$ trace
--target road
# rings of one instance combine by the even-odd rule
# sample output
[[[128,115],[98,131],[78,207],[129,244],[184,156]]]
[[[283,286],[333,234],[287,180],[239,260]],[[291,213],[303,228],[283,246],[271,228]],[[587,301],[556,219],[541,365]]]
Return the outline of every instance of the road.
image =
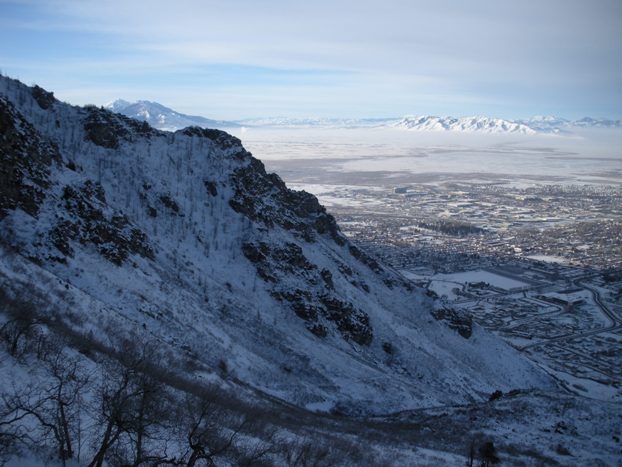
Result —
[[[583,288],[590,291],[594,302],[599,308],[602,313],[609,319],[611,323],[608,327],[564,335],[518,347],[519,350],[525,350],[533,347],[551,344],[571,339],[587,337],[605,332],[616,331],[622,329],[621,320],[612,312],[607,307],[602,301],[598,290],[581,282],[580,279],[572,282],[575,286]]]

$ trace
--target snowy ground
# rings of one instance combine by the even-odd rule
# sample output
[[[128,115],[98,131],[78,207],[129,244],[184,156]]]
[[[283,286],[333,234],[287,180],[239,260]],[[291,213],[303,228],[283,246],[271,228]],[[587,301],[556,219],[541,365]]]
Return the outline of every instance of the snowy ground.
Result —
[[[290,181],[296,181],[286,175],[294,169],[328,172],[341,172],[344,179],[349,174],[364,172],[376,174],[377,183],[392,183],[392,175],[417,181],[426,178],[432,180],[466,180],[486,182],[494,178],[517,186],[552,181],[557,183],[622,184],[622,155],[617,149],[622,143],[622,130],[593,129],[580,131],[572,135],[491,135],[406,132],[393,129],[310,129],[284,130],[250,129],[246,133],[237,135],[243,139],[245,146],[272,169],[283,175]]]
[[[501,289],[506,290],[523,287],[527,285],[526,283],[499,274],[484,270],[475,270],[471,271],[467,271],[450,274],[441,274],[435,275],[430,278],[433,281],[444,281],[455,282],[461,284],[484,282]]]

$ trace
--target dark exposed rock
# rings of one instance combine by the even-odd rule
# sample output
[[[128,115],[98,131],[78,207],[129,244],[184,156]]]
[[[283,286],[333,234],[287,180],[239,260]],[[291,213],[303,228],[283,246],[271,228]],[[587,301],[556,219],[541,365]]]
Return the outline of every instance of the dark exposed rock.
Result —
[[[279,271],[287,273],[293,273],[300,274],[305,271],[309,272],[318,269],[315,265],[309,262],[303,253],[302,248],[294,243],[288,242],[282,246],[274,247],[270,247],[265,243],[261,242],[257,244],[251,243],[244,243],[242,246],[242,251],[246,258],[260,267],[264,269],[269,268],[274,271]]]
[[[237,138],[221,130],[203,128],[196,126],[191,126],[179,131],[183,134],[188,136],[203,137],[209,139],[215,143],[221,148],[226,149],[237,146],[241,146],[241,141]]]
[[[108,112],[102,109],[98,109],[95,107],[88,107],[89,114],[85,122],[84,127],[88,139],[95,144],[102,147],[112,149],[118,148],[120,139],[127,139],[130,133]]]
[[[353,257],[354,257],[362,263],[369,267],[374,273],[379,274],[383,272],[384,270],[376,260],[371,257],[366,253],[354,245],[350,245],[349,250]]]
[[[314,324],[308,326],[309,331],[318,337],[322,338],[326,337],[327,333],[327,328],[324,326],[320,324]]]
[[[154,129],[146,122],[139,122],[120,114],[116,114],[102,108],[98,108],[94,106],[85,106],[87,116],[84,123],[84,127],[86,134],[86,138],[95,144],[104,148],[115,149],[119,147],[119,143],[123,140],[130,141],[136,136],[140,136],[147,137],[162,134],[162,133]]]
[[[434,299],[438,299],[439,298],[438,294],[434,291],[430,289],[427,289],[425,293],[426,295],[427,296]]]
[[[87,180],[82,187],[82,192],[85,196],[89,198],[93,198],[97,199],[100,203],[106,203],[105,191],[101,185],[90,180]]]
[[[289,302],[293,311],[295,312],[297,316],[306,321],[316,322],[318,318],[318,308],[312,304],[312,294],[307,291],[297,289],[292,292],[288,291],[277,292],[273,293],[281,299]]]
[[[215,197],[218,194],[216,182],[207,180],[204,180],[204,184],[207,190],[210,195]]]
[[[33,97],[37,102],[40,107],[45,110],[50,108],[56,101],[52,92],[49,92],[42,88],[36,85],[31,88],[31,92]]]
[[[361,345],[369,345],[374,337],[367,313],[357,309],[350,302],[346,302],[324,294],[320,299],[326,310],[325,315],[327,319],[334,322],[345,339],[350,339]]]
[[[304,254],[301,247],[294,243],[288,242],[283,247],[273,248],[271,251],[271,258],[278,263],[285,265],[284,269],[291,272],[302,271],[310,271],[317,268],[314,264],[310,263]]]
[[[450,308],[440,308],[432,311],[432,316],[437,320],[441,320],[447,322],[448,327],[458,332],[463,338],[468,339],[472,334],[472,320],[471,316],[459,313],[455,310]]]
[[[394,279],[390,278],[385,278],[384,277],[383,282],[389,289],[391,289],[396,285],[396,281]]]
[[[161,195],[159,198],[163,205],[172,211],[178,214],[180,210],[179,205],[170,196],[166,195]]]
[[[280,301],[287,301],[297,316],[307,322],[307,329],[317,335],[325,336],[327,327],[318,323],[321,319],[334,324],[344,339],[353,341],[361,345],[369,345],[373,338],[373,332],[369,320],[369,316],[364,312],[355,308],[350,302],[346,302],[329,295],[318,295],[298,289],[293,292],[287,291],[273,291],[271,295]],[[316,329],[319,325],[323,329]]]
[[[271,294],[276,300],[288,302],[296,315],[307,323],[307,329],[317,335],[325,335],[326,326],[316,327],[321,320],[334,323],[337,329],[346,340],[351,340],[361,345],[369,345],[374,337],[367,313],[356,308],[349,302],[338,299],[332,293],[334,286],[331,272],[326,269],[320,270],[305,257],[301,247],[293,243],[286,243],[282,246],[272,247],[265,243],[253,243],[247,242],[242,245],[242,251],[245,257],[255,265],[258,275],[267,282],[277,284],[281,282],[280,278],[295,275],[303,279],[309,286],[308,290],[297,289],[293,291],[285,289],[272,289]],[[323,283],[323,289],[317,287]]]
[[[93,244],[100,254],[115,264],[120,265],[127,259],[130,254],[137,254],[146,258],[154,259],[154,252],[148,242],[147,236],[140,230],[131,226],[129,219],[122,214],[105,215],[105,194],[103,189],[100,185],[89,180],[79,187],[65,186],[61,198],[61,207],[67,215],[68,219],[62,219],[50,230],[49,237],[52,244],[62,253],[66,256],[73,256],[74,251],[70,245],[71,241],[77,241],[84,245]]]
[[[131,228],[128,249],[130,252],[138,254],[143,257],[153,259],[154,255],[153,249],[149,246],[148,239],[144,232],[137,228]]]
[[[278,281],[277,277],[270,272],[268,268],[262,266],[258,266],[260,267],[257,267],[257,273],[260,278],[267,282],[277,283]]]
[[[343,274],[351,277],[353,274],[353,272],[351,268],[345,264],[343,263],[339,263],[338,270]]]
[[[341,233],[334,219],[317,200],[314,196],[306,192],[289,190],[281,179],[275,174],[267,174],[262,162],[249,156],[250,160],[247,165],[235,171],[232,177],[232,181],[235,192],[233,197],[229,202],[230,206],[237,212],[253,220],[258,221],[271,228],[276,225],[295,232],[302,238],[309,242],[313,241],[316,233],[321,235],[328,234],[340,245],[345,244],[345,240]]]
[[[12,104],[2,97],[0,99],[0,219],[6,216],[8,210],[21,209],[32,216],[36,216],[45,197],[45,190],[49,185],[49,175],[52,162],[60,163],[61,157],[56,146],[43,139],[39,134],[15,109]]]
[[[249,261],[255,263],[258,276],[265,281],[274,283],[278,282],[277,277],[272,273],[273,267],[268,258],[271,253],[270,249],[266,243],[260,242],[259,244],[249,243],[244,243],[242,246],[242,252]]]
[[[329,290],[334,290],[334,285],[333,281],[332,274],[328,269],[322,269],[321,273],[320,273],[323,280],[326,286]]]
[[[262,262],[266,260],[265,254],[261,252],[261,248],[253,243],[244,243],[242,246],[243,253],[247,259],[254,263]]]
[[[71,257],[74,253],[73,249],[69,244],[69,240],[77,238],[80,231],[80,227],[77,223],[67,220],[63,220],[56,225],[49,233],[50,239],[52,243],[63,255]]]

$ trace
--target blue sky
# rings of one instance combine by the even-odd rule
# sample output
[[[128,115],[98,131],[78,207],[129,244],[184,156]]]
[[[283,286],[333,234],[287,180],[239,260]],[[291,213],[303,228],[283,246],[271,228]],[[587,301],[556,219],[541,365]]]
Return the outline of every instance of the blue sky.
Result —
[[[183,112],[227,119],[264,116],[375,117],[414,114],[455,115],[486,115],[518,119],[537,114],[553,114],[576,119],[584,115],[622,118],[622,2],[618,0],[527,0],[520,2],[386,0],[382,1],[216,0],[139,1],[123,0],[0,0],[0,72],[30,84],[35,83],[54,91],[59,98],[75,104],[103,104],[117,98],[155,100]]]

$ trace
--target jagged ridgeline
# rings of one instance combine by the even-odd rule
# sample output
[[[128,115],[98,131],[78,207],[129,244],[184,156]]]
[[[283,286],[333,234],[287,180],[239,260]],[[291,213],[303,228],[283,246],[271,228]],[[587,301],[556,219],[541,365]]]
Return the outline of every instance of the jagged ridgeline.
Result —
[[[40,312],[106,344],[114,334],[125,333],[147,336],[192,362],[187,371],[190,377],[230,380],[307,408],[362,413],[381,413],[400,409],[484,399],[493,391],[548,385],[548,378],[510,348],[453,311],[436,307],[432,299],[350,242],[314,195],[289,189],[277,175],[267,173],[262,163],[243,148],[240,140],[222,131],[191,127],[171,133],[94,106],[76,107],[57,101],[50,92],[0,76],[0,230],[3,250],[0,277],[5,294],[15,297],[35,292],[50,299]]]

